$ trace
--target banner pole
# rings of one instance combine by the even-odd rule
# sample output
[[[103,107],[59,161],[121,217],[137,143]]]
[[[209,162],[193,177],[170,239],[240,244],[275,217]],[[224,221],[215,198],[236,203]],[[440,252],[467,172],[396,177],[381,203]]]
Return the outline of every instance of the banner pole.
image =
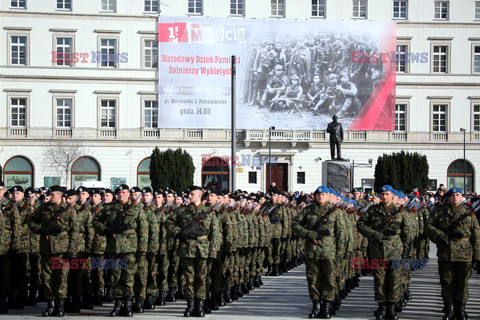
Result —
[[[234,192],[236,188],[236,165],[235,161],[236,157],[236,56],[232,54],[231,59],[231,162],[230,160],[231,166],[231,187],[230,191]]]

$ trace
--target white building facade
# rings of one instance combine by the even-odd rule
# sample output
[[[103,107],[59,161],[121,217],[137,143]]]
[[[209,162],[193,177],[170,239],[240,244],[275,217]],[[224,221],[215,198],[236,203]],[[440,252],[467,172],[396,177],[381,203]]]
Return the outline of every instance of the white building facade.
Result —
[[[228,187],[229,168],[222,166],[201,167],[206,158],[230,156],[230,129],[158,129],[158,60],[157,23],[165,16],[191,16],[220,17],[232,19],[269,19],[278,24],[284,19],[368,20],[377,21],[393,20],[397,22],[397,52],[424,58],[408,63],[401,59],[397,62],[396,109],[396,131],[347,131],[342,146],[343,156],[356,164],[353,180],[355,186],[372,187],[377,156],[399,151],[418,152],[428,157],[432,189],[441,184],[463,186],[463,162],[465,137],[467,190],[478,190],[479,177],[476,172],[480,160],[480,1],[466,0],[445,1],[423,0],[394,1],[378,0],[163,0],[1,0],[0,71],[0,165],[3,170],[2,180],[9,186],[16,184],[40,186],[67,182],[68,188],[81,179],[97,179],[103,181],[107,187],[114,187],[120,183],[142,186],[148,184],[148,161],[153,149],[182,148],[192,155],[196,169],[194,179],[196,184],[206,185],[216,179]],[[322,183],[322,163],[330,158],[328,137],[324,131],[300,130],[273,130],[270,135],[267,127],[254,130],[237,130],[237,154],[243,161],[241,166],[236,168],[236,188],[250,191],[267,190],[270,169],[263,160],[270,152],[278,164],[272,167],[272,179],[285,190],[303,190],[309,192]],[[45,159],[45,150],[58,143],[80,146],[79,160],[66,172],[48,165]],[[73,59],[64,59],[60,53],[69,53]]]

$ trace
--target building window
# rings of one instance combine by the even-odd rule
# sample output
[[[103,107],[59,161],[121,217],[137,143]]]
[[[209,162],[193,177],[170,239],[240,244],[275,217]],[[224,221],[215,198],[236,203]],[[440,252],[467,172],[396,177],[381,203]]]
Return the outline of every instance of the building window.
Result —
[[[473,131],[478,132],[480,132],[480,104],[477,104],[473,106]]]
[[[56,126],[60,128],[70,128],[72,123],[72,106],[73,102],[72,99],[66,99],[60,98],[55,101],[57,101],[56,106]]]
[[[473,192],[474,173],[473,168],[469,161],[465,161],[465,163],[463,159],[458,159],[450,164],[447,170],[447,188],[457,187],[461,188],[465,192]],[[465,181],[466,185],[463,185]]]
[[[406,111],[407,105],[405,104],[396,104],[395,109],[395,131],[406,131]]]
[[[433,132],[446,132],[447,130],[447,107],[449,106],[442,104],[434,104],[433,107],[432,117],[433,123]]]
[[[26,0],[11,0],[11,4],[10,6],[11,8],[22,9],[26,9]]]
[[[10,43],[11,65],[27,65],[27,36],[11,36],[10,39]]]
[[[324,18],[326,17],[325,12],[325,8],[326,8],[325,4],[325,0],[312,0],[312,17],[319,17]]]
[[[305,184],[305,172],[297,172],[297,184]]]
[[[188,14],[194,14],[201,15],[203,11],[203,0],[188,0]]]
[[[285,17],[285,0],[271,0],[271,16],[276,17]]]
[[[144,124],[145,128],[158,128],[158,102],[156,101],[145,101],[144,112]]]
[[[397,72],[406,73],[408,69],[407,68],[407,64],[408,46],[406,45],[397,45],[396,48],[396,70]]]
[[[144,40],[144,64],[145,68],[157,68],[158,66],[158,42],[155,40]]]
[[[249,174],[248,177],[248,183],[251,184],[257,184],[257,173],[256,171],[252,171],[247,174]]]
[[[393,18],[398,19],[407,19],[408,16],[407,15],[408,9],[407,11],[408,6],[408,2],[406,1],[393,1]]]
[[[353,0],[353,17],[356,18],[362,18],[366,19],[367,17],[367,0]]]
[[[229,167],[227,161],[224,160],[218,157],[213,157],[203,162],[202,167],[201,176],[202,174],[202,187],[208,190],[220,191],[225,190],[229,190]]]
[[[116,12],[116,0],[101,0],[101,10],[107,12]]]
[[[145,0],[144,7],[144,11],[147,12],[158,13],[159,11],[159,1],[157,0]]]
[[[435,6],[434,17],[435,19],[448,20],[449,18],[449,1],[435,1],[434,6]]]
[[[115,39],[100,39],[100,55],[101,53],[100,61],[100,65],[103,67],[115,67],[117,66],[118,58],[119,58],[117,52],[117,40]]]
[[[480,45],[475,45],[473,48],[473,72],[476,73],[480,73]]]
[[[90,157],[79,157],[72,165],[71,171],[72,179],[72,187],[75,187],[75,182],[91,180],[97,181],[101,181],[100,171],[100,167],[97,161]]]
[[[480,1],[475,1],[474,16],[475,19],[480,19]]]
[[[101,128],[116,128],[116,100],[101,100],[101,107],[100,111],[101,119]]]
[[[448,46],[444,45],[434,45],[433,48],[433,72],[436,73],[448,73]]]
[[[33,186],[33,166],[31,162],[27,159],[23,157],[19,156],[15,156],[6,162],[4,168],[4,179],[5,187],[8,188],[18,185],[22,186],[25,189]]]
[[[57,10],[72,10],[72,0],[57,0],[57,4],[56,6]]]
[[[55,46],[56,44],[54,62],[57,66],[72,66],[72,59],[71,61],[73,50],[73,38],[65,37],[57,37],[55,40]]]
[[[243,16],[244,14],[244,0],[230,0],[230,14],[233,15],[238,15]]]
[[[11,98],[11,114],[10,112],[11,118],[11,123],[10,123],[12,127],[20,127],[24,128],[28,126],[26,121],[27,117],[27,99],[25,98]]]
[[[151,159],[150,157],[142,160],[139,164],[137,170],[137,186],[141,189],[145,187],[149,187],[151,186],[150,173],[150,165]]]

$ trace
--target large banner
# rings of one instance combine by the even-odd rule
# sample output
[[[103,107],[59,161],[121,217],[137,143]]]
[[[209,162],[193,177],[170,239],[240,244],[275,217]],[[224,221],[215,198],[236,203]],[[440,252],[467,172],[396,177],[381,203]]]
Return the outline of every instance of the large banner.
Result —
[[[237,19],[161,17],[159,23],[159,128],[230,128],[231,92],[231,56],[236,55],[237,129],[264,129],[274,125],[278,129],[308,129],[325,130],[333,115],[337,115],[344,128],[351,130],[395,130],[395,76],[396,26],[394,22],[289,20],[251,20]]]

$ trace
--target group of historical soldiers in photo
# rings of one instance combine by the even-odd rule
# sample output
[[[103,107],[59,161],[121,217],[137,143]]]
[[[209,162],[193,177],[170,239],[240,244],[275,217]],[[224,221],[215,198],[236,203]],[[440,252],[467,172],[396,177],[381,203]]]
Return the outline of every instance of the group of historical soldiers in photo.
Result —
[[[367,35],[356,35],[352,33],[339,32],[322,33],[315,31],[306,37],[299,37],[295,39],[277,36],[274,41],[268,40],[261,43],[251,43],[247,64],[248,68],[244,82],[244,103],[272,110],[305,111],[330,116],[337,114],[342,117],[351,118],[355,117],[384,75],[385,71],[381,60],[375,61],[369,58],[379,55],[380,49],[378,43],[374,38]]]
[[[237,300],[264,284],[261,276],[277,276],[305,263],[309,294],[313,305],[309,318],[331,319],[350,292],[360,285],[360,278],[370,272],[374,279],[375,300],[378,304],[374,318],[394,320],[413,297],[410,287],[412,271],[425,268],[428,264],[430,240],[436,242],[444,320],[467,320],[468,281],[480,258],[480,229],[476,215],[480,205],[478,198],[463,195],[460,189],[452,188],[435,199],[416,194],[405,195],[386,184],[375,194],[365,195],[360,188],[344,195],[322,185],[309,194],[281,192],[275,187],[268,194],[238,190],[234,192],[217,192],[193,186],[184,192],[133,187],[122,184],[114,190],[81,187],[76,190],[53,186],[46,190],[14,186],[8,190],[0,183],[0,313],[46,302],[42,316],[61,316],[113,302],[110,316],[131,316],[161,307],[178,299],[186,299],[185,317],[201,317]]]

